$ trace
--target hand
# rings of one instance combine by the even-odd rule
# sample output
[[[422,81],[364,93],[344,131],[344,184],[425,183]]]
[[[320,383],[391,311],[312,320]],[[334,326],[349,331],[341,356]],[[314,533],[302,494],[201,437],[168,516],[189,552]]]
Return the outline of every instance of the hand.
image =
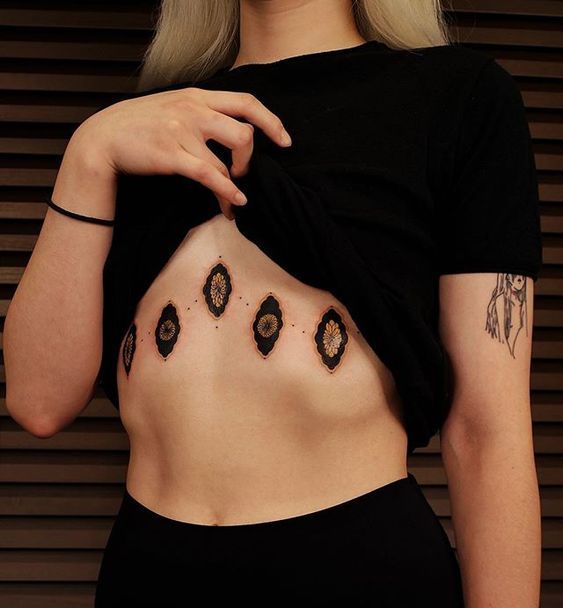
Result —
[[[229,170],[205,143],[210,138],[232,149],[232,175],[239,176],[246,174],[253,147],[254,123],[279,145],[290,145],[291,139],[282,139],[286,132],[280,119],[249,92],[210,91],[191,86],[186,88],[147,95],[118,102],[94,114],[81,124],[74,134],[68,148],[76,153],[93,154],[108,166],[113,173],[152,174],[180,174],[195,180],[212,190],[218,200],[222,212],[230,220],[235,219],[231,206],[244,204],[244,200],[237,199],[238,189],[231,179]],[[233,117],[243,117],[248,123],[240,121]]]

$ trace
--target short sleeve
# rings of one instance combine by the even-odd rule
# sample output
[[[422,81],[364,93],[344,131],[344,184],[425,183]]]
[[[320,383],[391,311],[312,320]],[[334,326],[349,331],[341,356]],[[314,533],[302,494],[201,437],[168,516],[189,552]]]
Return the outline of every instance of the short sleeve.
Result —
[[[540,222],[538,184],[531,136],[521,93],[512,75],[491,58],[481,69],[465,102],[453,143],[449,176],[443,190],[438,217],[438,274],[477,272],[500,272],[525,275],[536,281],[542,264],[542,243]]]

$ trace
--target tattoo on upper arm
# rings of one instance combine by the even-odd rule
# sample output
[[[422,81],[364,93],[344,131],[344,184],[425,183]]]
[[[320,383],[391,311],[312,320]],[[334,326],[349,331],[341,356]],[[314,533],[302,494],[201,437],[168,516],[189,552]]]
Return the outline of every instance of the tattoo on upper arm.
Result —
[[[523,326],[528,336],[527,317],[526,276],[506,273],[497,273],[497,280],[487,307],[485,328],[492,338],[496,338],[500,342],[506,344],[511,356],[515,359],[515,342]]]

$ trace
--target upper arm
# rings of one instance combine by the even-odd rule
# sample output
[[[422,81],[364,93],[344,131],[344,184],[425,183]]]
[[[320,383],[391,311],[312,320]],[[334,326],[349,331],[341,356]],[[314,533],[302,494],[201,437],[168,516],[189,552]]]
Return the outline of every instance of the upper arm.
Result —
[[[530,367],[532,338],[534,281],[528,276],[506,273],[470,273],[446,275],[440,278],[440,334],[451,365],[452,389],[452,405],[442,432],[442,436],[451,431],[475,435],[505,433],[521,430],[530,423]]]
[[[450,363],[451,391],[451,407],[440,437],[460,432],[473,437],[488,433],[507,433],[517,428],[529,432],[530,420],[529,405],[534,283],[542,263],[542,250],[537,177],[531,139],[522,98],[514,78],[492,60],[484,66],[466,102],[453,149],[454,171],[443,192],[438,218],[439,301],[440,305],[439,332]]]

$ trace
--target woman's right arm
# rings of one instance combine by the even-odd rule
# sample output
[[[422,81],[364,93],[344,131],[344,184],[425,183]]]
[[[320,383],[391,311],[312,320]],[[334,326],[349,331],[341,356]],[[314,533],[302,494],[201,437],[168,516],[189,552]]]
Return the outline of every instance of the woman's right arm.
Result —
[[[280,145],[287,145],[281,120],[250,94],[226,91],[209,91],[190,88],[153,94],[115,104],[90,117],[75,132],[68,145],[57,176],[52,199],[60,206],[80,214],[109,219],[114,218],[117,176],[121,172],[136,174],[179,174],[198,181],[213,190],[223,214],[233,220],[232,204],[242,204],[234,197],[238,191],[229,174],[243,175],[247,170],[253,146],[253,123]],[[38,437],[49,437],[68,425],[87,405],[94,394],[102,355],[103,269],[112,241],[113,227],[80,221],[61,214],[49,207],[34,249],[10,304],[4,325],[3,346],[6,381],[6,406],[10,414],[21,426]],[[232,150],[233,164],[230,171],[205,144],[208,139],[214,139]],[[250,122],[241,122],[233,117],[242,117]]]
[[[37,436],[48,437],[76,417],[91,399],[101,359],[102,295],[102,269],[110,247],[113,227],[79,221],[48,208],[37,242],[9,306],[4,327],[3,348],[6,379],[6,406],[11,416],[27,430]],[[78,213],[109,219],[114,218],[115,176],[109,171],[105,171],[94,156],[71,152],[73,144],[71,139],[58,174],[52,199]]]

